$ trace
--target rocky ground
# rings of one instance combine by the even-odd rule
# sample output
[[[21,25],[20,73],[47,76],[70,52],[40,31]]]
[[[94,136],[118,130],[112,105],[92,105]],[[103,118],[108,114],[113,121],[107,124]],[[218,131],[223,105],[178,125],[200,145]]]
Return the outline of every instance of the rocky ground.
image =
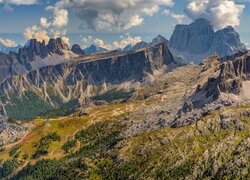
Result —
[[[8,123],[9,118],[7,117],[0,117],[0,144],[4,144],[11,143],[18,140],[20,138],[21,138],[31,130],[32,126],[30,123],[17,124],[9,122]]]

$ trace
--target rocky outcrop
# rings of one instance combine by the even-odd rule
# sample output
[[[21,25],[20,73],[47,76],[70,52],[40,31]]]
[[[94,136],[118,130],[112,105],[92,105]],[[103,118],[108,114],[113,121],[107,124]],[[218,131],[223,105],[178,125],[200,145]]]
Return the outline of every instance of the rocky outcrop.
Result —
[[[25,124],[20,125],[8,122],[8,118],[6,117],[1,117],[0,115],[0,145],[7,143],[14,142],[18,138],[22,137],[30,131],[32,127],[32,125],[27,123]]]
[[[198,85],[195,92],[190,99],[193,108],[200,108],[204,106],[213,102],[218,101],[223,105],[230,103],[238,103],[247,102],[250,98],[249,88],[250,86],[250,53],[240,53],[233,56],[222,58],[216,57],[212,57],[211,61],[218,61],[218,70],[211,76],[208,79],[203,85]]]
[[[232,55],[240,51],[246,51],[246,48],[243,43],[241,43],[239,35],[232,27],[227,27],[214,33],[213,27],[209,21],[205,19],[198,19],[189,25],[177,25],[172,36],[171,37],[169,45],[171,50],[175,56],[182,56],[187,59],[196,63],[200,63],[204,58],[214,53],[216,53],[221,57],[228,55]]]

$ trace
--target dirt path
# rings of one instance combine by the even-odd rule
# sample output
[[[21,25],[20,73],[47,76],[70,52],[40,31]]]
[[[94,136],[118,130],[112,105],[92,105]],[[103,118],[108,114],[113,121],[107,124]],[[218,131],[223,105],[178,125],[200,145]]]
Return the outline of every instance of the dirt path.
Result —
[[[18,145],[24,141],[28,139],[28,135],[30,134],[30,132],[25,135],[19,140],[13,143],[9,144],[5,146],[4,145],[5,150],[9,150]]]

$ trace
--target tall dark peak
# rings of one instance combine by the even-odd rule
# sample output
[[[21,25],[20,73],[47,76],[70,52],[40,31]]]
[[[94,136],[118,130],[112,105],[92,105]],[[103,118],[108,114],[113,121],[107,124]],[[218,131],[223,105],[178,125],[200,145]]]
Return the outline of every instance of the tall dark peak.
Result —
[[[64,42],[61,38],[57,38],[55,39],[50,39],[48,43],[47,48],[53,53],[55,53],[59,55],[64,55],[64,51],[63,53],[64,50],[69,50],[68,44]]]
[[[245,51],[246,49],[243,43],[241,43],[239,35],[234,29],[233,27],[229,26],[214,33],[214,29],[211,23],[206,19],[201,18],[196,20],[192,23],[188,25],[177,25],[172,36],[171,37],[169,45],[175,56],[183,56],[187,59],[194,61],[195,63],[199,63],[206,57],[216,52],[220,57],[227,55],[231,55],[236,53],[239,51]]]
[[[74,44],[71,49],[72,52],[79,55],[85,55],[84,51],[85,50],[81,49],[80,45],[76,44]]]
[[[35,39],[32,39],[27,42],[29,43],[26,43],[25,47],[20,49],[22,56],[22,53],[25,53],[25,51],[28,51],[29,54],[34,55],[41,56],[39,57],[43,58],[47,57],[50,54],[55,53],[53,54],[64,55],[64,50],[69,50],[67,43],[65,43],[61,38],[58,38],[54,39],[50,39],[47,45],[46,45],[45,41],[43,41],[41,42]]]
[[[206,53],[210,47],[212,43],[214,36],[214,31],[213,27],[208,20],[204,19],[197,19],[197,20],[189,25],[177,25],[172,36],[170,40],[170,47],[177,50],[181,52],[190,52],[195,54],[199,54]]]
[[[30,39],[22,49],[21,47],[18,54],[18,58],[21,63],[22,64],[26,64],[35,60],[35,56],[40,56],[38,57],[44,58],[48,56],[50,52],[49,51],[46,47],[45,42],[39,42],[39,41],[35,39]]]
[[[216,32],[215,35],[213,43],[210,50],[212,52],[216,52],[221,56],[233,55],[234,54],[239,51],[246,51],[246,48],[244,44],[240,41],[240,37],[239,35],[232,26],[229,26],[225,28]]]

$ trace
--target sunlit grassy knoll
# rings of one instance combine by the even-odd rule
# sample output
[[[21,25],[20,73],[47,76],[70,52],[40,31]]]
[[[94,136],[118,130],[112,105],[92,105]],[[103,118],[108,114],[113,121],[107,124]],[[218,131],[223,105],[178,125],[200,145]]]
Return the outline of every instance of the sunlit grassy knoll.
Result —
[[[81,111],[76,112],[70,116],[64,117],[60,117],[46,120],[41,118],[36,119],[32,121],[33,127],[34,127],[31,131],[25,138],[23,142],[21,142],[22,147],[20,149],[20,153],[18,157],[20,160],[24,155],[28,156],[27,160],[31,162],[32,164],[38,161],[40,159],[32,159],[32,155],[33,155],[36,149],[34,144],[38,143],[41,138],[51,133],[56,132],[61,138],[61,142],[51,142],[47,152],[50,152],[46,155],[41,157],[43,159],[52,159],[56,158],[58,159],[65,156],[65,152],[61,149],[62,145],[69,140],[74,138],[75,133],[82,129],[89,127],[90,125],[99,121],[110,120],[115,120],[129,112],[135,110],[140,103],[140,101],[126,104],[114,104],[102,106],[95,107],[86,109],[86,112],[90,115],[86,116],[79,117],[79,112]],[[10,149],[1,153],[0,154],[0,159],[7,160],[5,159],[10,159],[9,152],[12,150]]]

